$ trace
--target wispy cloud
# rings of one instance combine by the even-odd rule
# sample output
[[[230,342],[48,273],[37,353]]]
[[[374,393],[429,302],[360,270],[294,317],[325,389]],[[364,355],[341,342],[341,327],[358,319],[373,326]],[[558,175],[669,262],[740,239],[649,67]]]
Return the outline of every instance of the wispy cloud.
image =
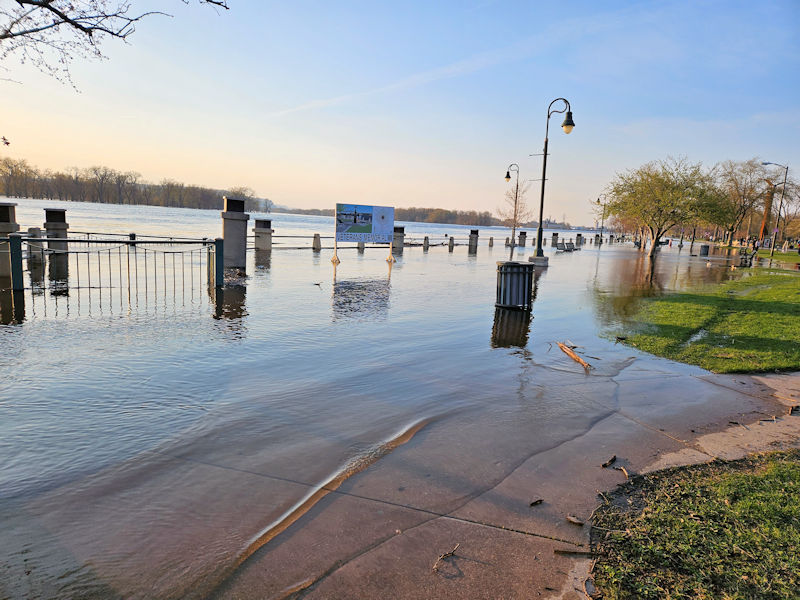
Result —
[[[280,117],[295,113],[345,104],[355,100],[387,93],[415,88],[434,82],[470,74],[501,64],[522,60],[568,43],[578,35],[590,35],[628,23],[634,9],[627,8],[610,13],[566,20],[548,28],[543,32],[524,38],[517,42],[491,51],[480,53],[453,63],[411,75],[394,82],[374,88],[322,99],[313,100],[288,108],[268,113],[265,117]]]

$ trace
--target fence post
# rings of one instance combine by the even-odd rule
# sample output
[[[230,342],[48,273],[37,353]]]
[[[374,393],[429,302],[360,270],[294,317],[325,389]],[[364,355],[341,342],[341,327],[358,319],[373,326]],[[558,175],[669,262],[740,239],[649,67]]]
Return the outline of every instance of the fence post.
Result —
[[[17,233],[9,234],[10,262],[11,270],[12,290],[18,291],[24,289],[22,251],[22,242],[21,235]]]
[[[224,243],[223,238],[215,238],[215,266],[214,270],[215,278],[215,287],[222,287],[224,284]]]

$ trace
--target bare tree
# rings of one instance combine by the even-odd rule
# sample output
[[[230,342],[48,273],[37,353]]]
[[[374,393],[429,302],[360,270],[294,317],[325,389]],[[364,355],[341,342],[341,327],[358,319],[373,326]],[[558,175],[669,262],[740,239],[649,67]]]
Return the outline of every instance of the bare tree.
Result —
[[[505,196],[504,204],[496,210],[498,216],[505,224],[511,228],[511,237],[512,257],[513,255],[513,248],[516,244],[516,231],[520,226],[529,221],[532,217],[532,210],[527,206],[526,197],[530,184],[524,181],[522,184],[506,191]]]
[[[31,62],[43,71],[63,81],[70,81],[69,68],[71,61],[77,58],[103,58],[100,46],[105,39],[112,38],[126,40],[135,30],[137,23],[146,17],[157,14],[169,16],[163,12],[137,12],[132,10],[131,0],[86,0],[79,2],[72,0],[5,0],[0,8],[0,61],[13,54],[18,56],[22,62]],[[197,0],[202,4],[228,9],[227,0]],[[180,0],[186,4],[191,0]]]

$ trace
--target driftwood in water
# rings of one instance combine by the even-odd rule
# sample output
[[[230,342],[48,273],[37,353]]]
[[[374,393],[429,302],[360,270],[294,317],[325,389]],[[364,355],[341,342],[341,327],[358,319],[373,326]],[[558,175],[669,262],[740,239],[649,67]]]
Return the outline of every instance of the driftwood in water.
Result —
[[[592,367],[576,354],[570,347],[563,343],[557,342],[560,349],[571,358],[575,361],[582,365],[587,372]]]

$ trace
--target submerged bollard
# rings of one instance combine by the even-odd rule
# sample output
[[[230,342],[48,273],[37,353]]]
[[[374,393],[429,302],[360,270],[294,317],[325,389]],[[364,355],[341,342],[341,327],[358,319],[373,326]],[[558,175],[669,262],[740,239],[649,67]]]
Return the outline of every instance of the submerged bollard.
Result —
[[[18,204],[9,202],[0,202],[0,237],[4,238],[15,232],[19,231],[19,226],[16,221],[15,208]],[[0,276],[5,278],[11,276],[10,252],[8,242],[0,242]]]
[[[522,231],[520,232],[519,233],[519,244],[517,244],[521,247],[526,247],[527,233],[528,232]]]
[[[223,222],[224,258],[224,268],[246,269],[246,257],[247,225],[250,215],[244,212],[245,200],[223,197],[224,205],[224,210],[221,214]]]
[[[45,209],[45,219],[44,228],[47,234],[47,238],[51,238],[65,240],[68,236],[68,230],[69,226],[66,220],[66,209]],[[63,252],[68,250],[68,242],[64,241],[48,241],[48,249]]]
[[[583,234],[578,233],[577,235],[576,233],[576,241],[575,243],[576,247],[580,247],[584,242],[582,235]]]
[[[478,229],[470,230],[468,250],[468,254],[476,254],[478,245],[479,231]]]
[[[450,235],[448,247],[449,248],[449,252],[453,252],[454,248],[454,243],[455,245],[454,238],[451,236]]]
[[[313,238],[312,245],[312,250],[315,252],[320,252],[321,250],[321,239],[320,234],[316,233],[315,233]]]
[[[429,248],[429,237],[427,236],[425,236],[423,242],[423,251],[427,252]]]
[[[532,302],[533,278],[535,265],[529,262],[497,261],[497,280],[496,307],[530,310]]]
[[[363,254],[365,250],[365,243],[363,242],[358,242],[357,245],[357,250],[359,254]]]
[[[551,241],[551,246],[552,248],[556,248],[558,243],[559,236],[557,232],[556,232],[552,234]]]
[[[493,237],[490,237],[489,240],[488,245],[490,248],[493,247]]]
[[[404,247],[404,239],[405,235],[404,231],[404,227],[400,226],[395,226],[393,234],[392,251],[393,254],[402,254]]]
[[[271,220],[256,219],[255,226],[252,231],[255,233],[255,248],[257,251],[270,250],[272,249],[272,238],[273,230],[271,227]]]

